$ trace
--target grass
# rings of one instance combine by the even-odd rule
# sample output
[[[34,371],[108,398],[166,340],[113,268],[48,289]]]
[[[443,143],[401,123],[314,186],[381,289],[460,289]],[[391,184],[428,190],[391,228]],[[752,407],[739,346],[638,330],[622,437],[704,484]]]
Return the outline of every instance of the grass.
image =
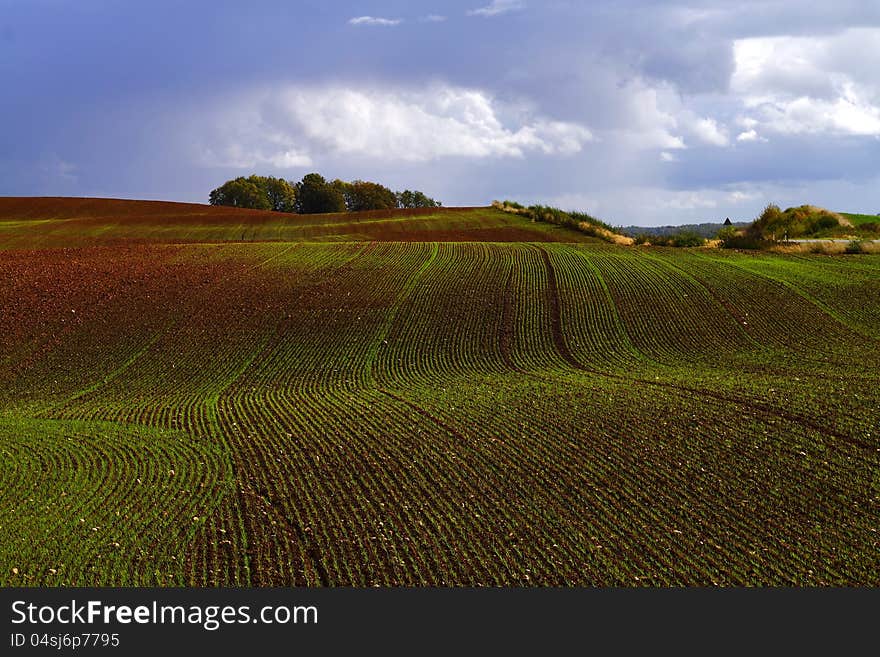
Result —
[[[880,257],[626,248],[492,209],[459,209],[417,215],[310,217],[299,225],[268,213],[204,215],[169,204],[129,206],[130,220],[98,202],[40,203],[19,226],[6,229],[0,261],[0,570],[2,585],[694,585],[879,585],[877,561],[880,377]]]
[[[880,215],[874,214],[865,214],[847,213],[841,212],[840,214],[848,220],[855,226],[857,227],[863,224],[870,223],[880,223]]]

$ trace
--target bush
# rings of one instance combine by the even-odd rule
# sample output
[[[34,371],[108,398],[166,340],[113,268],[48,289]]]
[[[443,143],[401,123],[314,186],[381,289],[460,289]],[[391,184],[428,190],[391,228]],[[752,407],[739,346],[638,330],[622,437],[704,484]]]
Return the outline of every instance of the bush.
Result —
[[[632,240],[626,237],[606,223],[588,214],[574,211],[570,212],[549,206],[535,205],[525,208],[520,204],[509,200],[502,202],[495,200],[491,205],[497,209],[527,217],[533,222],[544,222],[575,230],[587,235],[595,237],[611,243],[631,244]]]
[[[762,250],[768,248],[772,243],[771,241],[762,239],[753,235],[745,234],[735,234],[722,239],[721,248],[727,249],[750,250]]]
[[[741,233],[735,227],[731,226],[726,226],[721,229],[717,232],[716,238],[721,242],[722,248],[725,243],[738,237]]]
[[[843,253],[850,254],[860,254],[865,252],[864,246],[862,240],[853,240],[848,243]]]
[[[671,238],[671,246],[676,247],[697,247],[704,246],[706,242],[705,238],[693,231],[685,230],[672,235]]]
[[[788,208],[784,211],[774,204],[769,204],[752,224],[747,229],[746,233],[753,237],[776,240],[786,237],[815,236],[832,230],[840,226],[839,215],[822,208],[806,205]]]
[[[662,235],[646,236],[646,241],[655,246],[664,246],[681,248],[694,247],[700,247],[705,245],[706,241],[699,233],[689,230],[683,230],[669,235]]]
[[[756,236],[765,237],[778,231],[784,230],[784,215],[780,208],[774,204],[768,204],[748,230]]]
[[[608,224],[586,213],[578,212],[569,212],[570,216],[578,223],[586,223],[614,232],[614,229]]]

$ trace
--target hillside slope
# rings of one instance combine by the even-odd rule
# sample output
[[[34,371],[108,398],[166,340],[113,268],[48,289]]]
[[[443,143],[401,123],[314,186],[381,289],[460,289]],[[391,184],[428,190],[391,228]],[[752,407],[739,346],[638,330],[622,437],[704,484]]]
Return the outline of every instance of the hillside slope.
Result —
[[[6,228],[0,272],[0,585],[508,585],[880,585],[877,533],[880,519],[880,258],[634,249],[597,242],[498,241],[517,217],[483,210],[449,210],[417,219],[425,224],[399,229],[439,237],[452,221],[462,236],[491,228],[492,241],[316,241],[311,233],[289,242],[144,243],[137,226],[157,240],[164,221],[85,217],[88,209],[48,204]],[[213,235],[239,235],[251,214],[225,210],[209,215],[221,225]],[[87,225],[107,227],[79,241],[97,247],[34,249],[32,240],[75,242]],[[338,239],[371,224],[367,218],[337,217]],[[147,204],[147,208],[166,218],[179,208]],[[41,233],[33,229],[51,215],[57,227]],[[177,218],[170,229],[177,240],[188,223]]]
[[[573,231],[542,223],[536,223],[490,208],[433,208],[316,215],[302,215],[194,204],[106,199],[0,197],[0,248],[41,248],[141,242],[168,243],[290,241],[560,241],[576,242],[590,239]]]

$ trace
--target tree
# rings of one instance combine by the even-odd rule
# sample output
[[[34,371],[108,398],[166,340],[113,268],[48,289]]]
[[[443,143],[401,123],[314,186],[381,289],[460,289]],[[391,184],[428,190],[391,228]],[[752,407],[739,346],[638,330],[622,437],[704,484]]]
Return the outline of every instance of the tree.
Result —
[[[303,214],[346,212],[346,206],[344,194],[340,185],[335,183],[328,183],[320,174],[312,173],[303,177],[302,181],[296,184],[296,210]]]
[[[265,196],[272,210],[280,212],[295,212],[296,189],[287,181],[279,178],[271,177],[265,177],[253,175],[248,179],[257,185]]]
[[[349,211],[383,210],[396,208],[398,204],[397,197],[393,191],[378,183],[357,180],[347,185],[346,194],[346,203]]]
[[[212,190],[209,196],[209,204],[254,209],[272,209],[269,200],[257,184],[243,177],[228,181],[218,188]]]
[[[330,183],[331,187],[341,193],[347,210],[350,210],[351,183],[342,180],[337,178]]]
[[[213,205],[220,205],[243,208],[271,210],[283,212],[295,212],[295,190],[288,182],[278,178],[252,175],[247,178],[241,177],[228,181],[210,193],[209,202]]]
[[[442,204],[427,196],[423,192],[417,191],[405,190],[402,192],[397,192],[398,207],[408,209],[430,207],[440,207]]]

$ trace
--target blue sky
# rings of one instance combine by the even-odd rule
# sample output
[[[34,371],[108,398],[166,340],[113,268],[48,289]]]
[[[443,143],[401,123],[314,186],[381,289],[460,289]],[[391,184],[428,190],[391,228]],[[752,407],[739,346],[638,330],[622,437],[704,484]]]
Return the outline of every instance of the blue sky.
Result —
[[[298,2],[274,0],[191,2],[95,0],[0,0],[0,195],[104,196],[205,202],[209,191],[229,177],[256,172],[297,179],[314,170],[331,177],[375,179],[395,188],[418,188],[450,205],[485,204],[500,197],[588,211],[616,224],[656,224],[751,218],[769,201],[785,206],[809,202],[844,211],[880,212],[880,3],[841,0],[810,8],[802,1],[700,2],[473,0],[445,2]]]

